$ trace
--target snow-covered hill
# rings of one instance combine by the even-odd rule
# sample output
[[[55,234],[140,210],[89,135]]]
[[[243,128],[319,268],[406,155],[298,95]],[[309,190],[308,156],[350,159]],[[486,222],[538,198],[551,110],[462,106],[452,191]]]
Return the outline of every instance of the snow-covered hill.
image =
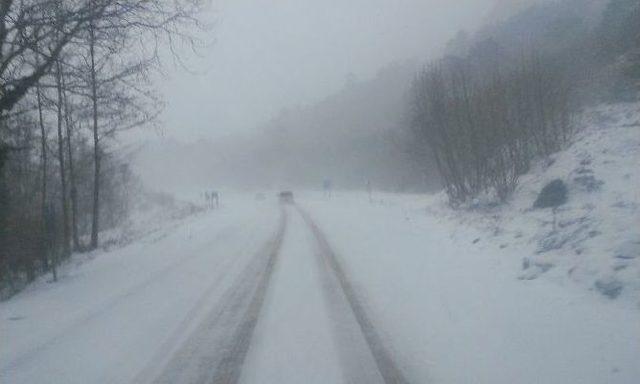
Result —
[[[523,260],[519,278],[529,280],[543,277],[560,283],[567,279],[599,292],[612,299],[619,297],[632,300],[640,307],[640,103],[597,106],[583,113],[577,124],[580,129],[572,145],[567,149],[556,154],[547,162],[539,162],[530,173],[523,177],[510,203],[498,208],[486,208],[485,204],[478,202],[470,208],[454,212],[443,206],[443,196],[439,196],[439,203],[432,203],[427,209],[485,229],[487,236],[477,242],[489,242],[500,248],[514,250],[514,256]],[[568,187],[568,202],[553,213],[553,209],[532,209],[533,203],[541,189],[553,179],[562,179]]]

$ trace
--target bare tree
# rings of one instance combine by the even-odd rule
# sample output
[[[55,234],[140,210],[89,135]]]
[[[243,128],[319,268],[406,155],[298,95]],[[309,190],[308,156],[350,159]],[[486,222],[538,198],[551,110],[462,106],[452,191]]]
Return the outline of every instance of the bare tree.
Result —
[[[47,137],[47,132],[45,125],[43,111],[43,102],[42,91],[39,80],[36,86],[36,100],[38,115],[38,123],[40,131],[41,171],[41,189],[40,214],[41,220],[40,224],[41,238],[40,242],[42,247],[41,257],[43,269],[48,269],[48,259],[46,255],[47,251],[44,241],[46,229],[45,226],[45,219],[47,208],[47,178],[48,174]],[[36,56],[36,61],[38,60]]]
[[[51,270],[56,280],[59,255],[69,255],[70,250],[82,250],[81,237],[90,233],[92,247],[96,247],[101,226],[117,225],[116,216],[110,214],[102,221],[101,211],[123,212],[128,185],[135,182],[126,165],[120,161],[112,138],[120,131],[152,122],[159,112],[161,104],[152,87],[149,73],[160,68],[161,48],[166,47],[177,62],[182,60],[175,54],[178,41],[196,46],[196,40],[187,29],[201,26],[196,17],[204,1],[198,0],[157,1],[141,0],[1,0],[0,10],[0,295],[15,291],[34,278],[39,263],[42,271]]]
[[[62,83],[63,72],[59,63],[56,66],[56,86],[57,94],[56,107],[58,150],[58,159],[60,174],[61,196],[61,207],[63,222],[62,226],[63,230],[63,256],[67,257],[70,253],[71,230],[70,228],[67,189],[67,174],[65,164],[64,150],[65,146],[65,141],[63,132],[64,116],[64,101]]]
[[[431,147],[448,195],[452,204],[459,204],[486,192],[492,192],[502,201],[508,198],[517,185],[519,176],[528,170],[531,159],[535,156],[547,156],[561,148],[571,135],[571,88],[565,71],[549,62],[545,62],[534,53],[517,65],[499,69],[496,64],[477,66],[473,58],[445,60],[434,64],[422,72],[414,82],[413,107],[414,135]]]
[[[0,111],[9,112],[29,91],[44,76],[51,71],[63,49],[85,28],[90,21],[104,16],[110,1],[102,0],[94,2],[68,2],[56,12],[51,11],[59,5],[57,0],[3,0],[0,4]],[[42,59],[32,62],[23,58],[36,56]]]
[[[100,210],[101,170],[103,151],[101,143],[102,138],[113,135],[116,131],[138,126],[152,121],[159,113],[158,99],[149,88],[148,71],[159,62],[158,50],[146,51],[140,40],[141,35],[158,44],[164,39],[173,51],[174,38],[181,38],[192,45],[196,41],[189,35],[182,32],[181,28],[188,24],[199,24],[193,15],[200,7],[200,1],[184,1],[171,5],[143,1],[131,0],[119,3],[115,8],[120,10],[111,13],[119,16],[93,20],[89,24],[85,43],[88,48],[88,56],[85,60],[86,81],[91,107],[91,124],[94,150],[93,201],[91,236],[90,248],[97,248],[100,228]],[[134,56],[129,50],[132,45],[138,50]],[[104,73],[106,68],[108,76],[99,76],[97,72]]]
[[[73,141],[74,125],[73,108],[69,99],[66,87],[65,76],[62,76],[62,90],[64,109],[66,136],[66,141],[68,165],[70,210],[71,216],[71,229],[73,245],[73,249],[76,251],[82,248],[80,244],[78,226],[78,205],[77,186],[74,161]]]

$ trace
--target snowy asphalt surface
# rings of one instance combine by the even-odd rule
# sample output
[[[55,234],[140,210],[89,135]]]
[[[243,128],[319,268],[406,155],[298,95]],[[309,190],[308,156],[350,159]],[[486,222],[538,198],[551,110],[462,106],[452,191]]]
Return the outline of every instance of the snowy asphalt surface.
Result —
[[[242,367],[275,265],[286,229],[286,214],[282,212],[277,232],[254,257],[223,296],[220,303],[204,320],[174,355],[158,377],[152,382],[159,383],[237,383]],[[148,370],[157,370],[161,362],[152,361]],[[144,383],[146,378],[141,378],[137,380]]]
[[[151,372],[164,362],[152,361],[135,382],[144,383],[209,384],[302,382],[332,382],[402,384],[408,383],[366,312],[366,306],[359,297],[322,231],[307,212],[298,207],[282,206],[278,228],[272,237],[255,255],[217,305],[173,355],[156,376]],[[268,317],[272,308],[264,308],[267,295],[271,289],[271,304],[279,305],[278,288],[271,288],[271,280],[280,262],[285,264],[280,272],[299,273],[301,262],[316,272],[311,280],[293,287],[289,284],[297,279],[287,275],[284,290],[300,289],[307,297],[285,309],[294,320],[286,324],[279,322],[278,327],[285,326],[284,332],[295,332],[292,328],[298,328],[299,336],[306,338],[298,343],[280,346],[281,339],[264,340],[270,333],[269,324],[260,318],[264,313]],[[292,237],[299,241],[303,232],[307,232],[306,241],[312,243],[305,254],[285,251],[285,261],[280,261],[283,245],[287,240],[288,227]],[[326,355],[298,361],[272,359],[274,355],[291,356],[305,356],[313,346],[314,336],[320,336],[326,345],[318,351]],[[302,323],[300,313],[305,311],[298,305],[327,307],[311,309],[313,317],[328,315],[324,333],[313,329],[318,320]],[[330,357],[332,348],[338,350],[338,359],[331,361],[318,361]],[[255,329],[260,322],[262,327],[257,343],[253,345]],[[252,370],[242,373],[249,354]],[[314,365],[316,376],[307,376]],[[296,378],[296,373],[304,372],[304,376]],[[281,298],[286,302],[290,292]],[[310,365],[301,370],[300,364]],[[290,220],[294,222],[294,226],[288,226]]]

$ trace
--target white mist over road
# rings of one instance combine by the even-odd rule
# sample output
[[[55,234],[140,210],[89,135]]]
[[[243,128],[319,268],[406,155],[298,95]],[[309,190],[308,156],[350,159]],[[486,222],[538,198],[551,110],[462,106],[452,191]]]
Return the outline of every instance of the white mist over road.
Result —
[[[363,1],[277,0],[215,0],[205,18],[213,27],[203,37],[209,46],[199,50],[200,56],[187,61],[187,66],[196,73],[185,72],[182,66],[173,67],[168,61],[166,76],[156,81],[169,103],[163,117],[162,132],[167,137],[187,141],[198,139],[213,139],[232,134],[255,132],[259,125],[278,114],[280,110],[318,101],[343,87],[350,73],[358,79],[367,79],[389,63],[413,58],[422,59],[435,57],[459,29],[472,29],[480,25],[494,0],[459,0],[454,8],[449,1],[439,0]],[[183,56],[188,56],[189,49],[185,47]]]

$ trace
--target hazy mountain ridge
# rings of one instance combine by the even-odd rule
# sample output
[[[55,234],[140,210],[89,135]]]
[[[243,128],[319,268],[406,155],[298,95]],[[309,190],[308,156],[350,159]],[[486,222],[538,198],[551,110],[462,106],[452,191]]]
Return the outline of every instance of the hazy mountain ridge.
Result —
[[[362,189],[369,180],[378,188],[393,191],[427,190],[439,187],[439,178],[428,158],[430,150],[424,144],[417,148],[410,135],[409,93],[419,66],[415,61],[388,65],[371,79],[359,80],[354,76],[348,77],[343,89],[316,103],[287,108],[257,129],[258,133],[250,135],[230,135],[214,142],[206,139],[187,144],[175,142],[155,145],[144,150],[137,163],[149,184],[154,185],[170,173],[183,182],[206,186],[227,184],[241,188],[280,188],[286,186],[318,187],[324,179],[332,179],[337,187]],[[583,75],[596,59],[589,54],[589,40],[597,37],[603,8],[608,0],[575,0],[503,1],[497,3],[490,23],[472,34],[463,32],[450,41],[443,55],[463,57],[470,55],[477,57],[496,55],[513,61],[534,48],[555,61],[570,65],[576,76]],[[608,82],[607,78],[599,74],[600,82]],[[575,62],[572,57],[586,58]]]
[[[402,151],[406,121],[406,97],[417,68],[415,61],[393,64],[381,70],[373,79],[348,81],[342,90],[313,105],[296,107],[284,110],[260,129],[260,133],[252,136],[231,136],[214,142],[207,140],[184,144],[174,142],[148,146],[139,157],[138,165],[144,168],[147,182],[153,186],[156,180],[161,181],[166,173],[177,174],[180,181],[206,185],[229,184],[240,188],[277,187],[289,185],[320,186],[323,179],[332,179],[337,186],[345,188],[364,188],[368,180],[379,188],[388,190],[428,188],[426,180]],[[197,164],[201,170],[188,169],[181,170],[182,164]],[[430,174],[432,187],[438,185],[436,174]]]

